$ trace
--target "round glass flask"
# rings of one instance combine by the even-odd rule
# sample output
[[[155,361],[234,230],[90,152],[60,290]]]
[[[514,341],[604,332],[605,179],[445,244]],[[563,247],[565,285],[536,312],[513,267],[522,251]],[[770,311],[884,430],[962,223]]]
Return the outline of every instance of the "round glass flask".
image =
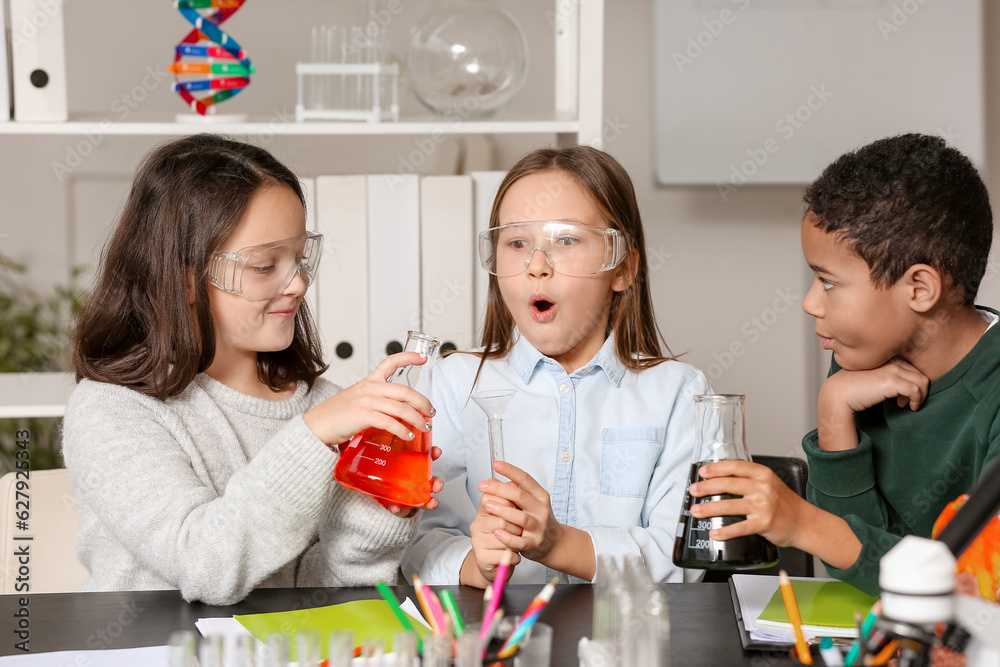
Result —
[[[342,485],[370,495],[384,502],[407,506],[420,506],[430,500],[432,472],[430,453],[431,445],[431,433],[412,429],[414,440],[403,440],[384,430],[372,427],[356,434],[343,449],[335,467],[334,478]],[[409,331],[404,351],[416,352],[427,358],[425,364],[408,366],[397,369],[387,381],[406,385],[429,397],[431,380],[440,342],[438,338],[419,332]]]
[[[527,77],[528,57],[527,39],[519,23],[494,0],[442,0],[420,19],[411,32],[406,58],[411,88],[421,103],[437,114],[462,120],[471,117],[488,116],[509,102],[523,86]]]
[[[705,518],[694,517],[690,511],[692,505],[740,497],[730,494],[693,498],[688,491],[691,484],[701,480],[698,472],[701,467],[709,463],[730,459],[752,461],[746,444],[744,395],[712,395],[695,396],[695,410],[699,443],[690,470],[673,551],[673,563],[679,567],[697,569],[749,570],[774,566],[778,560],[777,547],[759,535],[751,535],[720,541],[711,538],[708,531],[745,520],[746,516],[729,516]]]

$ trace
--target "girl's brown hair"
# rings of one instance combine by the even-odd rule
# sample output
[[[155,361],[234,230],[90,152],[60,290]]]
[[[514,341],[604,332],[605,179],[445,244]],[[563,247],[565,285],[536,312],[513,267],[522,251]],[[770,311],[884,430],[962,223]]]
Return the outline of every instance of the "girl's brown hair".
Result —
[[[637,372],[673,358],[656,322],[650,295],[644,236],[639,209],[631,180],[624,168],[609,154],[588,146],[573,146],[559,149],[549,148],[535,150],[521,158],[508,172],[499,187],[491,213],[490,227],[500,226],[499,210],[506,193],[515,182],[528,175],[550,171],[562,172],[570,176],[590,196],[610,227],[622,233],[630,250],[635,249],[638,254],[638,265],[634,279],[629,287],[613,294],[606,336],[614,331],[616,353],[627,368]],[[481,344],[483,348],[482,359],[504,357],[513,347],[514,319],[503,301],[496,276],[490,274],[487,305]],[[669,356],[663,356],[660,345],[661,340]]]
[[[215,337],[207,286],[207,259],[233,234],[255,192],[268,187],[288,187],[306,206],[298,178],[265,149],[214,135],[198,134],[166,142],[149,153],[141,163],[116,228],[103,254],[102,269],[94,290],[81,315],[74,340],[73,361],[77,377],[126,386],[162,400],[182,392],[215,358]],[[258,353],[258,378],[273,390],[284,390],[293,382],[304,381],[310,387],[324,370],[318,336],[304,300],[297,312],[293,342],[283,351]],[[190,301],[191,288],[194,294],[194,318]]]

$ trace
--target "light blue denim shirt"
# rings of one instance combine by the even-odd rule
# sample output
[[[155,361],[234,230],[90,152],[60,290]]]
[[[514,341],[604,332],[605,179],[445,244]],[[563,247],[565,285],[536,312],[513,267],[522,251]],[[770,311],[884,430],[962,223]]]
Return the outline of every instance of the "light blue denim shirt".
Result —
[[[682,571],[672,564],[673,543],[695,445],[694,396],[712,391],[705,374],[690,365],[671,360],[637,373],[626,368],[616,354],[612,335],[590,362],[571,374],[520,336],[507,357],[485,362],[475,391],[513,389],[517,391],[504,413],[502,426],[506,461],[525,470],[550,493],[553,512],[559,522],[585,530],[592,538],[596,555],[641,556],[656,582],[697,581],[701,571]],[[424,512],[419,535],[403,558],[402,569],[409,581],[416,572],[428,584],[458,584],[461,565],[471,548],[470,529],[481,495],[477,483],[491,476],[486,414],[469,398],[480,358],[470,354],[453,354],[437,364],[432,400],[437,412],[433,422],[433,443],[443,450],[434,472],[444,481],[439,510]],[[509,582],[540,585],[559,573],[523,558]],[[562,582],[582,580],[561,575]]]

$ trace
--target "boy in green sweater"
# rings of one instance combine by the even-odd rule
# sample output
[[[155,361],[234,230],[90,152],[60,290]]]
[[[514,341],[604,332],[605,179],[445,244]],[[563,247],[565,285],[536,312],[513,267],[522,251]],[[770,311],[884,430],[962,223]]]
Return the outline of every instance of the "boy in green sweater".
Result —
[[[810,470],[807,503],[762,465],[727,460],[702,467],[704,481],[691,486],[692,495],[736,494],[740,498],[693,506],[699,517],[746,514],[747,520],[711,532],[712,538],[722,540],[757,532],[779,546],[793,546],[823,559],[830,574],[875,595],[878,591],[879,559],[906,534],[930,537],[933,522],[947,503],[969,490],[1000,452],[1000,333],[998,312],[973,304],[987,265],[993,227],[988,192],[971,161],[937,137],[909,134],[880,140],[837,158],[805,192],[806,210],[801,233],[803,252],[816,277],[803,302],[803,310],[814,317],[821,347],[833,351],[833,365],[819,395],[819,427],[802,439]]]

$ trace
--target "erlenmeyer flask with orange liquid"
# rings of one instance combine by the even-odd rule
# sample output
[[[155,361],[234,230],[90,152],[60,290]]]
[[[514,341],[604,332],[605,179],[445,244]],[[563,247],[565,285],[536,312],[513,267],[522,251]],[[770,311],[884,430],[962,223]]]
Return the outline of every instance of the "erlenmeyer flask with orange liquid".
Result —
[[[403,506],[420,506],[431,500],[431,434],[414,429],[415,439],[403,440],[384,430],[372,427],[355,435],[343,449],[335,467],[334,478],[342,485],[368,494],[385,503],[393,503]],[[387,381],[404,384],[430,397],[431,378],[440,340],[432,336],[416,331],[409,331],[404,351],[418,353],[427,358],[426,363],[399,368]]]

